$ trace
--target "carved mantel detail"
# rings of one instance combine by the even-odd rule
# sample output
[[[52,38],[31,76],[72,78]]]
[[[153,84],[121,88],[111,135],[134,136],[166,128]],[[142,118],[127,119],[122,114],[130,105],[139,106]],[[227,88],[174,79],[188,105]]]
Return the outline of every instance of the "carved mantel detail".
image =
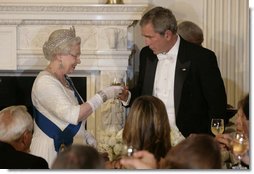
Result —
[[[70,4],[66,3],[56,4],[12,4],[4,3],[0,5],[0,13],[1,15],[0,19],[12,19],[35,20],[40,20],[38,19],[47,20],[55,19],[62,20],[66,20],[70,19],[77,20],[98,20],[96,21],[107,20],[111,21],[118,20],[122,21],[129,20],[139,20],[141,16],[147,7],[147,5],[141,4],[128,4],[120,5],[98,4]]]
[[[52,31],[59,28],[68,28],[72,25],[75,26],[77,33],[82,39],[82,53],[81,58],[82,64],[77,68],[80,70],[127,70],[129,56],[131,52],[128,48],[128,28],[134,23],[141,18],[143,12],[147,7],[147,5],[141,4],[128,4],[120,5],[98,4],[87,4],[69,3],[53,4],[23,3],[19,4],[15,3],[2,3],[0,6],[0,38],[2,32],[5,38],[8,36],[11,43],[4,48],[0,48],[0,51],[5,51],[7,56],[13,60],[11,65],[0,67],[1,70],[40,70],[48,63],[42,59],[43,55],[41,49],[44,42]],[[15,49],[16,54],[13,54],[13,49]],[[6,36],[6,32],[11,35]]]

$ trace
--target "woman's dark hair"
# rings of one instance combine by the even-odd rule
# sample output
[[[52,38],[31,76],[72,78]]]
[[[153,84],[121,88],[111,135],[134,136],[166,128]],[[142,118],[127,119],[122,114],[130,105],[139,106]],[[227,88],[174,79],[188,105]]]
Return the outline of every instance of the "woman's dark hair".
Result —
[[[248,121],[249,119],[249,94],[248,94],[241,100],[240,100],[238,104],[238,108],[242,108],[243,111]]]

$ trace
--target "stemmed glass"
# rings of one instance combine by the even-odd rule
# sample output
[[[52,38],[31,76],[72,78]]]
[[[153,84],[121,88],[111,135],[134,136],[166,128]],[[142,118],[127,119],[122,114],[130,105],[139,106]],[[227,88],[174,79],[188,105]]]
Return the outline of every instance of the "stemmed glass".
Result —
[[[234,135],[234,136],[231,142],[232,153],[236,156],[238,160],[238,164],[237,166],[233,166],[232,169],[247,169],[247,168],[241,165],[241,163],[242,155],[243,155],[247,152],[248,148],[248,139],[244,134],[240,132],[236,132]]]
[[[123,78],[118,78],[116,76],[111,84],[113,86],[124,86],[125,84]],[[115,96],[113,103],[117,103],[118,101],[116,97]],[[116,96],[119,94],[114,95]]]
[[[211,129],[212,133],[216,136],[218,134],[222,134],[224,131],[224,120],[223,119],[219,119],[215,118],[217,119],[212,119],[211,124]]]
[[[125,145],[127,144],[123,144],[122,149],[122,153],[121,151],[122,156],[129,157],[131,157],[134,152],[137,151],[134,147],[130,145],[130,146]]]

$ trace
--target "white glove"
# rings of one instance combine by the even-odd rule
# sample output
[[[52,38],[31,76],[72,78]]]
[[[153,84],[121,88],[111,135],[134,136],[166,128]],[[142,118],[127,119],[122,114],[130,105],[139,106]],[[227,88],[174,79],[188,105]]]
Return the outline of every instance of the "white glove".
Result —
[[[119,94],[120,93],[122,92],[123,88],[122,86],[111,86],[107,87],[98,92],[98,93],[102,98],[103,102],[104,102],[109,99],[116,98]]]
[[[87,100],[87,104],[88,102],[92,108],[93,111],[95,111],[101,104],[107,100],[112,98],[116,98],[118,95],[118,94],[122,92],[123,88],[122,86],[110,86],[108,87],[107,87],[99,91],[96,95],[91,98],[92,99]]]
[[[91,98],[92,99],[87,100],[87,104],[88,102],[92,108],[93,112],[100,106],[103,102],[101,95],[97,94],[96,95]]]
[[[97,146],[97,142],[93,135],[89,132],[87,131],[85,131],[85,139],[87,144],[94,147],[95,149]]]

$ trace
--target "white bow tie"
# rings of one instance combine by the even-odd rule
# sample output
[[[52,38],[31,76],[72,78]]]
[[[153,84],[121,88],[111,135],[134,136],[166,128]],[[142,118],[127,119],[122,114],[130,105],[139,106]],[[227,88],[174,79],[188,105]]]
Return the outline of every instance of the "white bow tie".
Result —
[[[161,53],[157,55],[158,59],[161,60],[173,60],[173,56],[170,54],[163,54]]]

